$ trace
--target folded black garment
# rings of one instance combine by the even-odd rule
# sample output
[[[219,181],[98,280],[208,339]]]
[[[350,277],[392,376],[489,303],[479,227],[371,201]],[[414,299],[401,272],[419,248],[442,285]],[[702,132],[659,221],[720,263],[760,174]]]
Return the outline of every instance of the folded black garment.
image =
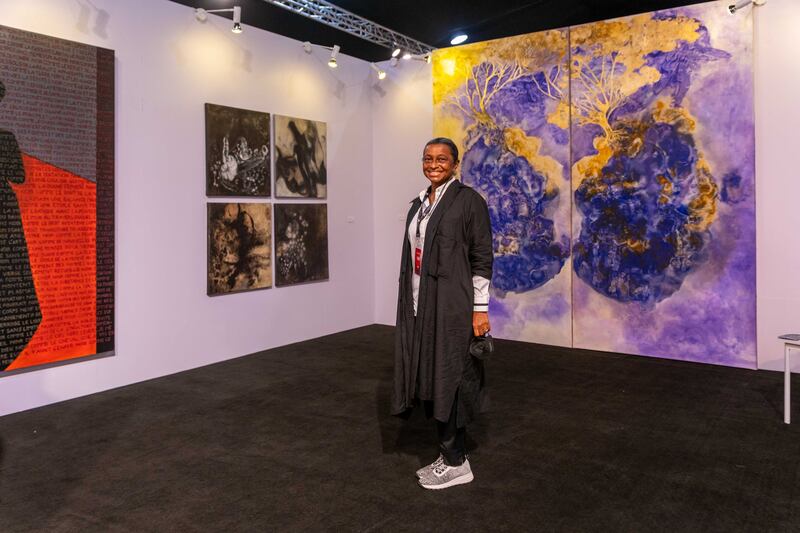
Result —
[[[471,355],[481,360],[486,360],[494,352],[493,340],[490,334],[485,334],[485,335],[473,337],[470,343],[469,351]]]

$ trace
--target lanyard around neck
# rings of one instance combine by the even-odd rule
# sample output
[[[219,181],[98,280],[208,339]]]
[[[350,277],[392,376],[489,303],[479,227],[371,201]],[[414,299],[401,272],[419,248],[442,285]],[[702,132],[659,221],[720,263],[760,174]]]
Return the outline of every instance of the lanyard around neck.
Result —
[[[439,190],[436,195],[436,198],[433,203],[429,203],[425,209],[424,204],[424,199],[423,204],[420,208],[417,215],[416,236],[418,239],[421,235],[420,230],[420,226],[421,222],[425,220],[431,213],[433,209],[438,203],[443,195],[444,191],[450,180],[448,182],[439,187]],[[426,194],[426,199],[428,196]]]

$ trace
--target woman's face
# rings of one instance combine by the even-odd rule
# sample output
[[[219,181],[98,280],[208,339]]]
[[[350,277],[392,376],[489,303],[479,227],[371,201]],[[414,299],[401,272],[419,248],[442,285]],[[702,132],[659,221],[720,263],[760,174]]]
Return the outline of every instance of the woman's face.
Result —
[[[435,188],[449,180],[458,168],[458,164],[454,159],[448,146],[443,144],[434,144],[426,146],[424,151],[422,160],[423,164],[423,173],[430,181],[432,186]]]

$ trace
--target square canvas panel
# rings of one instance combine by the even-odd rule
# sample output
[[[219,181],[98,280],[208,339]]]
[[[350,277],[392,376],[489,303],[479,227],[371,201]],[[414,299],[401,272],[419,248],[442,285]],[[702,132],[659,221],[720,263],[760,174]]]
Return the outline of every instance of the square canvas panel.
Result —
[[[113,355],[114,347],[114,51],[15,29],[0,25],[0,311],[0,374],[95,355]]]
[[[730,16],[720,3],[714,2],[584,25],[571,29],[574,216],[573,220],[574,330],[576,347],[750,367],[756,366],[754,146],[752,16]]]
[[[275,181],[276,197],[287,198],[293,197],[320,198],[327,198],[327,126],[325,122],[275,115]]]
[[[438,50],[433,54],[435,135],[453,138],[461,153],[461,180],[475,189],[487,200],[493,231],[494,262],[490,306],[493,334],[502,337],[565,346],[571,346],[570,243],[570,223],[568,67],[568,42],[566,29],[544,32]]]
[[[206,103],[205,108],[206,148],[206,195],[211,196],[228,196],[269,197],[271,193],[271,178],[269,149],[270,143],[270,117],[268,113],[247,110]]]
[[[329,279],[328,260],[327,206],[323,204],[275,204],[275,245],[276,267],[276,286],[282,286],[313,281],[325,280]]]
[[[208,203],[207,207],[208,219],[208,253],[207,292],[208,296],[268,288],[272,286],[271,229],[271,205],[266,203]]]

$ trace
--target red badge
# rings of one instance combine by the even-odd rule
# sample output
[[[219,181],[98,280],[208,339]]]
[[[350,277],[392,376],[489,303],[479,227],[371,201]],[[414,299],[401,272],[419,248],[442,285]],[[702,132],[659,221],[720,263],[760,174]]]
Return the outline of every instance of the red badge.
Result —
[[[416,249],[415,247],[414,264],[414,270],[415,274],[420,275],[421,269],[421,265],[422,249],[418,247]]]

